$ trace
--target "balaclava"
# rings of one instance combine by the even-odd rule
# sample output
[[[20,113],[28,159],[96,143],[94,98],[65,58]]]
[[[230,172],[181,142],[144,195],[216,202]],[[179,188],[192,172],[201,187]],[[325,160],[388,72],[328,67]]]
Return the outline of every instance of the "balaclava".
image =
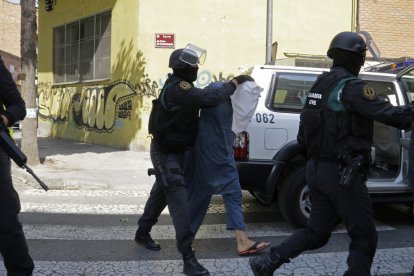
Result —
[[[358,75],[362,65],[363,65],[365,60],[364,57],[356,53],[349,51],[338,49],[334,49],[332,53],[333,61],[333,66],[331,67],[341,67],[345,68],[349,71],[354,75],[356,76]]]
[[[173,74],[183,79],[188,82],[192,83],[197,80],[198,66],[195,66],[187,65],[183,68],[173,68]]]

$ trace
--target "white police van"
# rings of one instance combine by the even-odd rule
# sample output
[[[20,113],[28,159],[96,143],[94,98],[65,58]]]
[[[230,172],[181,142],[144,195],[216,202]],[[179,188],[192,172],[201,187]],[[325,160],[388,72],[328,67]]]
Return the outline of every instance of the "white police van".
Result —
[[[281,212],[285,219],[295,226],[299,227],[305,225],[308,219],[311,207],[311,199],[305,179],[305,156],[303,147],[296,142],[300,113],[305,101],[305,97],[319,74],[329,69],[301,67],[261,65],[254,67],[251,75],[264,90],[260,99],[256,110],[246,131],[236,136],[234,147],[234,153],[237,163],[242,188],[249,191],[262,203],[267,204],[277,200]],[[373,162],[368,177],[367,186],[373,201],[390,202],[412,202],[411,190],[407,183],[408,159],[407,151],[410,133],[375,122],[374,129],[374,139],[372,147]],[[396,106],[407,104],[414,100],[414,69],[411,65],[399,73],[361,72],[360,77],[368,82],[374,89],[378,97],[382,97]]]

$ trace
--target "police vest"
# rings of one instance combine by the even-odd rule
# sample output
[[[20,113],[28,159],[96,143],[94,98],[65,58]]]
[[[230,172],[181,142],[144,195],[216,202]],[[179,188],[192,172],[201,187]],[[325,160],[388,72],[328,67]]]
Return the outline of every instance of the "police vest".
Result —
[[[154,141],[170,151],[185,151],[189,146],[193,146],[194,144],[198,128],[198,123],[199,107],[189,105],[187,106],[175,106],[168,108],[165,103],[165,92],[181,81],[180,79],[171,81],[167,80],[167,82],[162,89],[158,99],[152,101],[152,108],[149,119],[148,131],[152,136]]]
[[[341,102],[341,98],[342,90],[348,81],[356,80],[356,77],[348,75],[343,72],[325,72],[318,79],[308,93],[305,105],[302,111],[301,118],[304,129],[304,135],[307,152],[308,157],[337,160],[340,155],[346,152],[352,154],[356,152],[365,152],[370,150],[372,133],[364,127],[366,124],[357,123],[361,120],[367,120],[367,119],[346,109]]]

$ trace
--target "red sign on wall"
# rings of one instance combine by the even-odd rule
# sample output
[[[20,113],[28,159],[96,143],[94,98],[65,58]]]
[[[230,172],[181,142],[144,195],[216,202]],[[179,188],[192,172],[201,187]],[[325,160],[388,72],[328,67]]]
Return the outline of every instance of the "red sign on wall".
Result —
[[[156,33],[155,36],[155,48],[175,48],[175,34],[168,34]]]

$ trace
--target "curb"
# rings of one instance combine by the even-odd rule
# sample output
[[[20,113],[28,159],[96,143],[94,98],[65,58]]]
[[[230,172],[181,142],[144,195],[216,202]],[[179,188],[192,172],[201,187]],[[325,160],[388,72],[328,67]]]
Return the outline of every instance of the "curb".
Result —
[[[18,167],[17,165],[13,163],[11,167],[11,173],[12,177],[17,178],[26,184],[28,184],[33,187],[36,188],[42,189],[39,185],[39,184],[34,177],[30,174],[23,168]],[[64,181],[61,179],[54,179],[42,177],[40,174],[37,174],[36,170],[33,170],[36,175],[52,190],[52,189],[56,190],[60,190],[64,189]]]

